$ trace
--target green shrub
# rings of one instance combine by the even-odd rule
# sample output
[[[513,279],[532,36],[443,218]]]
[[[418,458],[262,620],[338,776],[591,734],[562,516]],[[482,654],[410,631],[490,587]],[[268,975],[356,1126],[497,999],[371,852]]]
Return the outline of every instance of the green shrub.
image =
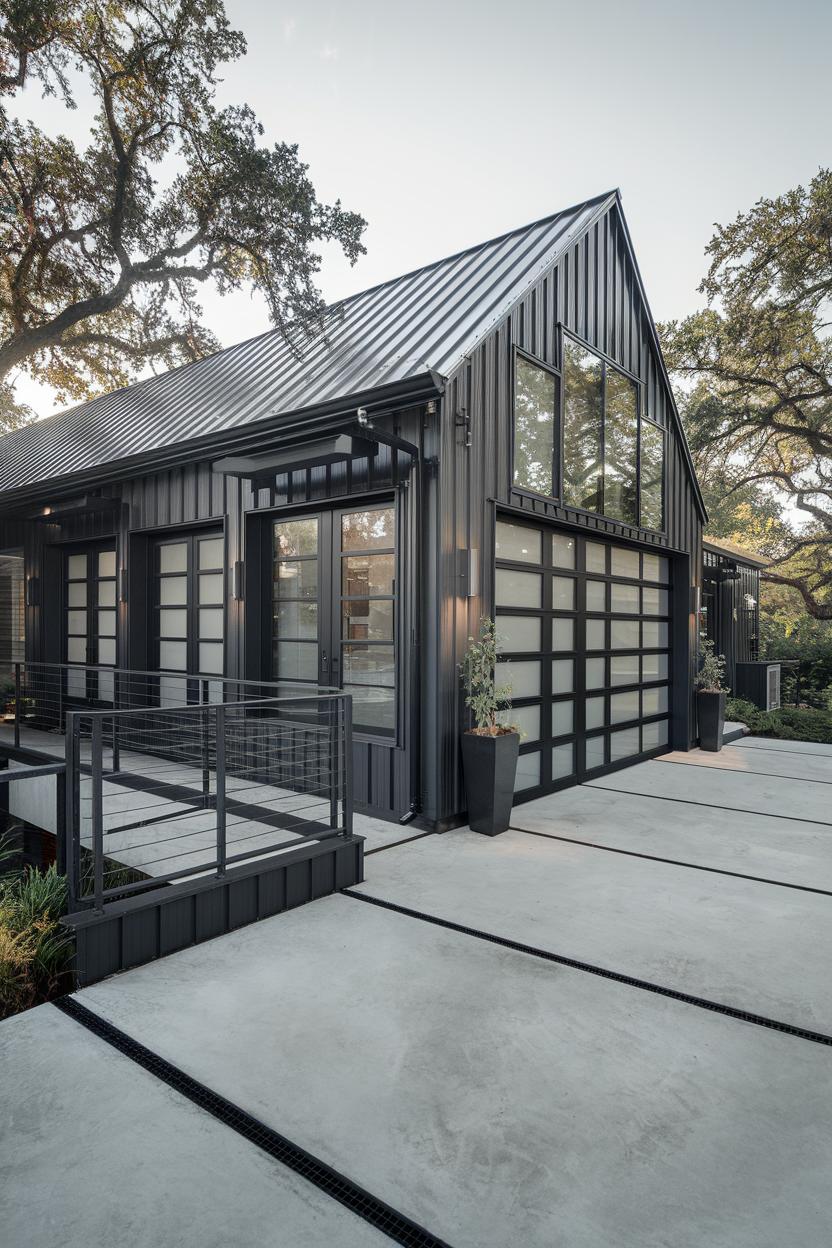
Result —
[[[763,711],[747,701],[729,697],[726,707],[726,719],[746,724],[753,735],[832,744],[832,714],[828,711],[806,708],[786,707],[773,711]]]
[[[0,875],[0,1019],[53,998],[70,987],[73,941],[58,922],[67,905],[67,881],[52,865],[45,872],[31,867]],[[0,862],[9,857],[8,849],[0,845]]]

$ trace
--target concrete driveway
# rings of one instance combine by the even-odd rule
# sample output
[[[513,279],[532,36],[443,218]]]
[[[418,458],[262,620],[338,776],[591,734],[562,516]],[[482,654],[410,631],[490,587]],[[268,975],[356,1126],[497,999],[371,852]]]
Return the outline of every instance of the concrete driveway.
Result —
[[[73,1245],[350,1245],[392,1242],[465,1248],[768,1248],[829,1243],[832,1232],[832,993],[832,748],[746,739],[719,754],[670,755],[513,810],[513,829],[494,841],[463,830],[397,844],[379,840],[363,886],[116,977],[76,996],[86,1008],[394,1211],[414,1229],[387,1231],[282,1165],[86,1027],[49,1005],[0,1026],[6,1169],[0,1185],[5,1245]],[[132,1191],[142,1209],[125,1212]]]

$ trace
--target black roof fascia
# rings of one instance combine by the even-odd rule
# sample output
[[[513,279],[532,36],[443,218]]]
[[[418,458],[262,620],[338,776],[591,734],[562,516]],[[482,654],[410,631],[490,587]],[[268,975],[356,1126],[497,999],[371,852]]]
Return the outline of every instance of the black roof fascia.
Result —
[[[349,395],[309,408],[303,408],[223,431],[214,431],[199,438],[163,447],[153,452],[142,452],[119,461],[113,460],[84,471],[34,483],[21,488],[0,493],[0,515],[7,514],[24,503],[41,500],[47,496],[57,499],[85,490],[154,473],[193,462],[195,458],[210,460],[230,451],[240,454],[262,449],[265,438],[297,438],[301,433],[320,434],[356,418],[357,408],[362,407],[377,420],[394,411],[439,397],[445,381],[431,370],[412,378],[391,385]]]

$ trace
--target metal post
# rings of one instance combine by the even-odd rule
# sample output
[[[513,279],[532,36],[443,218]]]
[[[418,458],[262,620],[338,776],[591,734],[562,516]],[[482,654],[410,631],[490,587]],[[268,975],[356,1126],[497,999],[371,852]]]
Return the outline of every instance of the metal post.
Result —
[[[217,876],[225,875],[226,865],[226,831],[225,752],[225,707],[219,704],[215,711],[216,753],[216,826],[217,848]],[[204,710],[203,714],[207,721],[208,715]]]
[[[338,728],[339,708],[337,698],[329,698],[326,703],[330,719],[329,730],[329,747],[328,774],[330,790],[330,825],[334,830],[338,826],[340,779],[340,745]]]
[[[15,708],[14,731],[14,742],[15,748],[19,748],[20,744],[21,691],[21,679],[20,662],[14,663],[15,691]]]
[[[58,773],[55,778],[56,782],[56,851],[57,869],[59,873],[67,876],[67,776],[65,767],[64,771]]]
[[[352,712],[352,696],[347,694],[344,698],[344,728],[343,737],[344,759],[344,784],[343,788],[344,814],[344,830],[346,836],[351,836],[353,831],[353,799],[352,795],[353,785]]]
[[[202,721],[201,728],[202,774],[202,788],[203,796],[207,798],[210,791],[210,754],[209,721],[208,715],[203,713],[201,717]],[[204,679],[201,683],[202,701],[203,706],[208,706],[208,682]]]
[[[64,848],[65,870],[68,878],[69,908],[70,913],[77,911],[80,895],[80,851],[76,849],[76,839],[79,835],[80,811],[77,733],[76,728],[77,714],[69,711],[67,718],[65,745],[65,778],[68,789],[65,811],[65,844]]]
[[[120,709],[120,689],[119,674],[117,670],[113,671],[113,706],[114,712],[112,720],[112,771],[115,773],[120,770],[120,748],[118,726],[118,716],[116,712]]]
[[[102,766],[103,739],[102,734],[102,721],[100,716],[94,715],[92,719],[91,746],[91,782],[92,786],[91,801],[92,844],[94,859],[94,899],[95,909],[103,910],[103,789]]]

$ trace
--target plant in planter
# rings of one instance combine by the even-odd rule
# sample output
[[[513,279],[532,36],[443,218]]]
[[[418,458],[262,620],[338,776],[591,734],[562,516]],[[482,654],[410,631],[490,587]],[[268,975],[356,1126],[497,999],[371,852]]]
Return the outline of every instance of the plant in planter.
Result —
[[[725,681],[726,662],[723,656],[715,654],[714,643],[709,639],[705,639],[702,644],[703,654],[702,664],[695,678],[694,685],[697,692],[697,706],[700,740],[700,749],[716,752],[721,751],[725,717],[725,707],[728,690]]]
[[[513,796],[520,737],[515,727],[498,723],[497,715],[511,708],[511,686],[496,686],[497,635],[494,620],[482,618],[478,638],[469,637],[469,645],[461,666],[467,705],[473,713],[476,726],[462,735],[463,766],[470,828],[487,835],[496,835],[508,829]]]

